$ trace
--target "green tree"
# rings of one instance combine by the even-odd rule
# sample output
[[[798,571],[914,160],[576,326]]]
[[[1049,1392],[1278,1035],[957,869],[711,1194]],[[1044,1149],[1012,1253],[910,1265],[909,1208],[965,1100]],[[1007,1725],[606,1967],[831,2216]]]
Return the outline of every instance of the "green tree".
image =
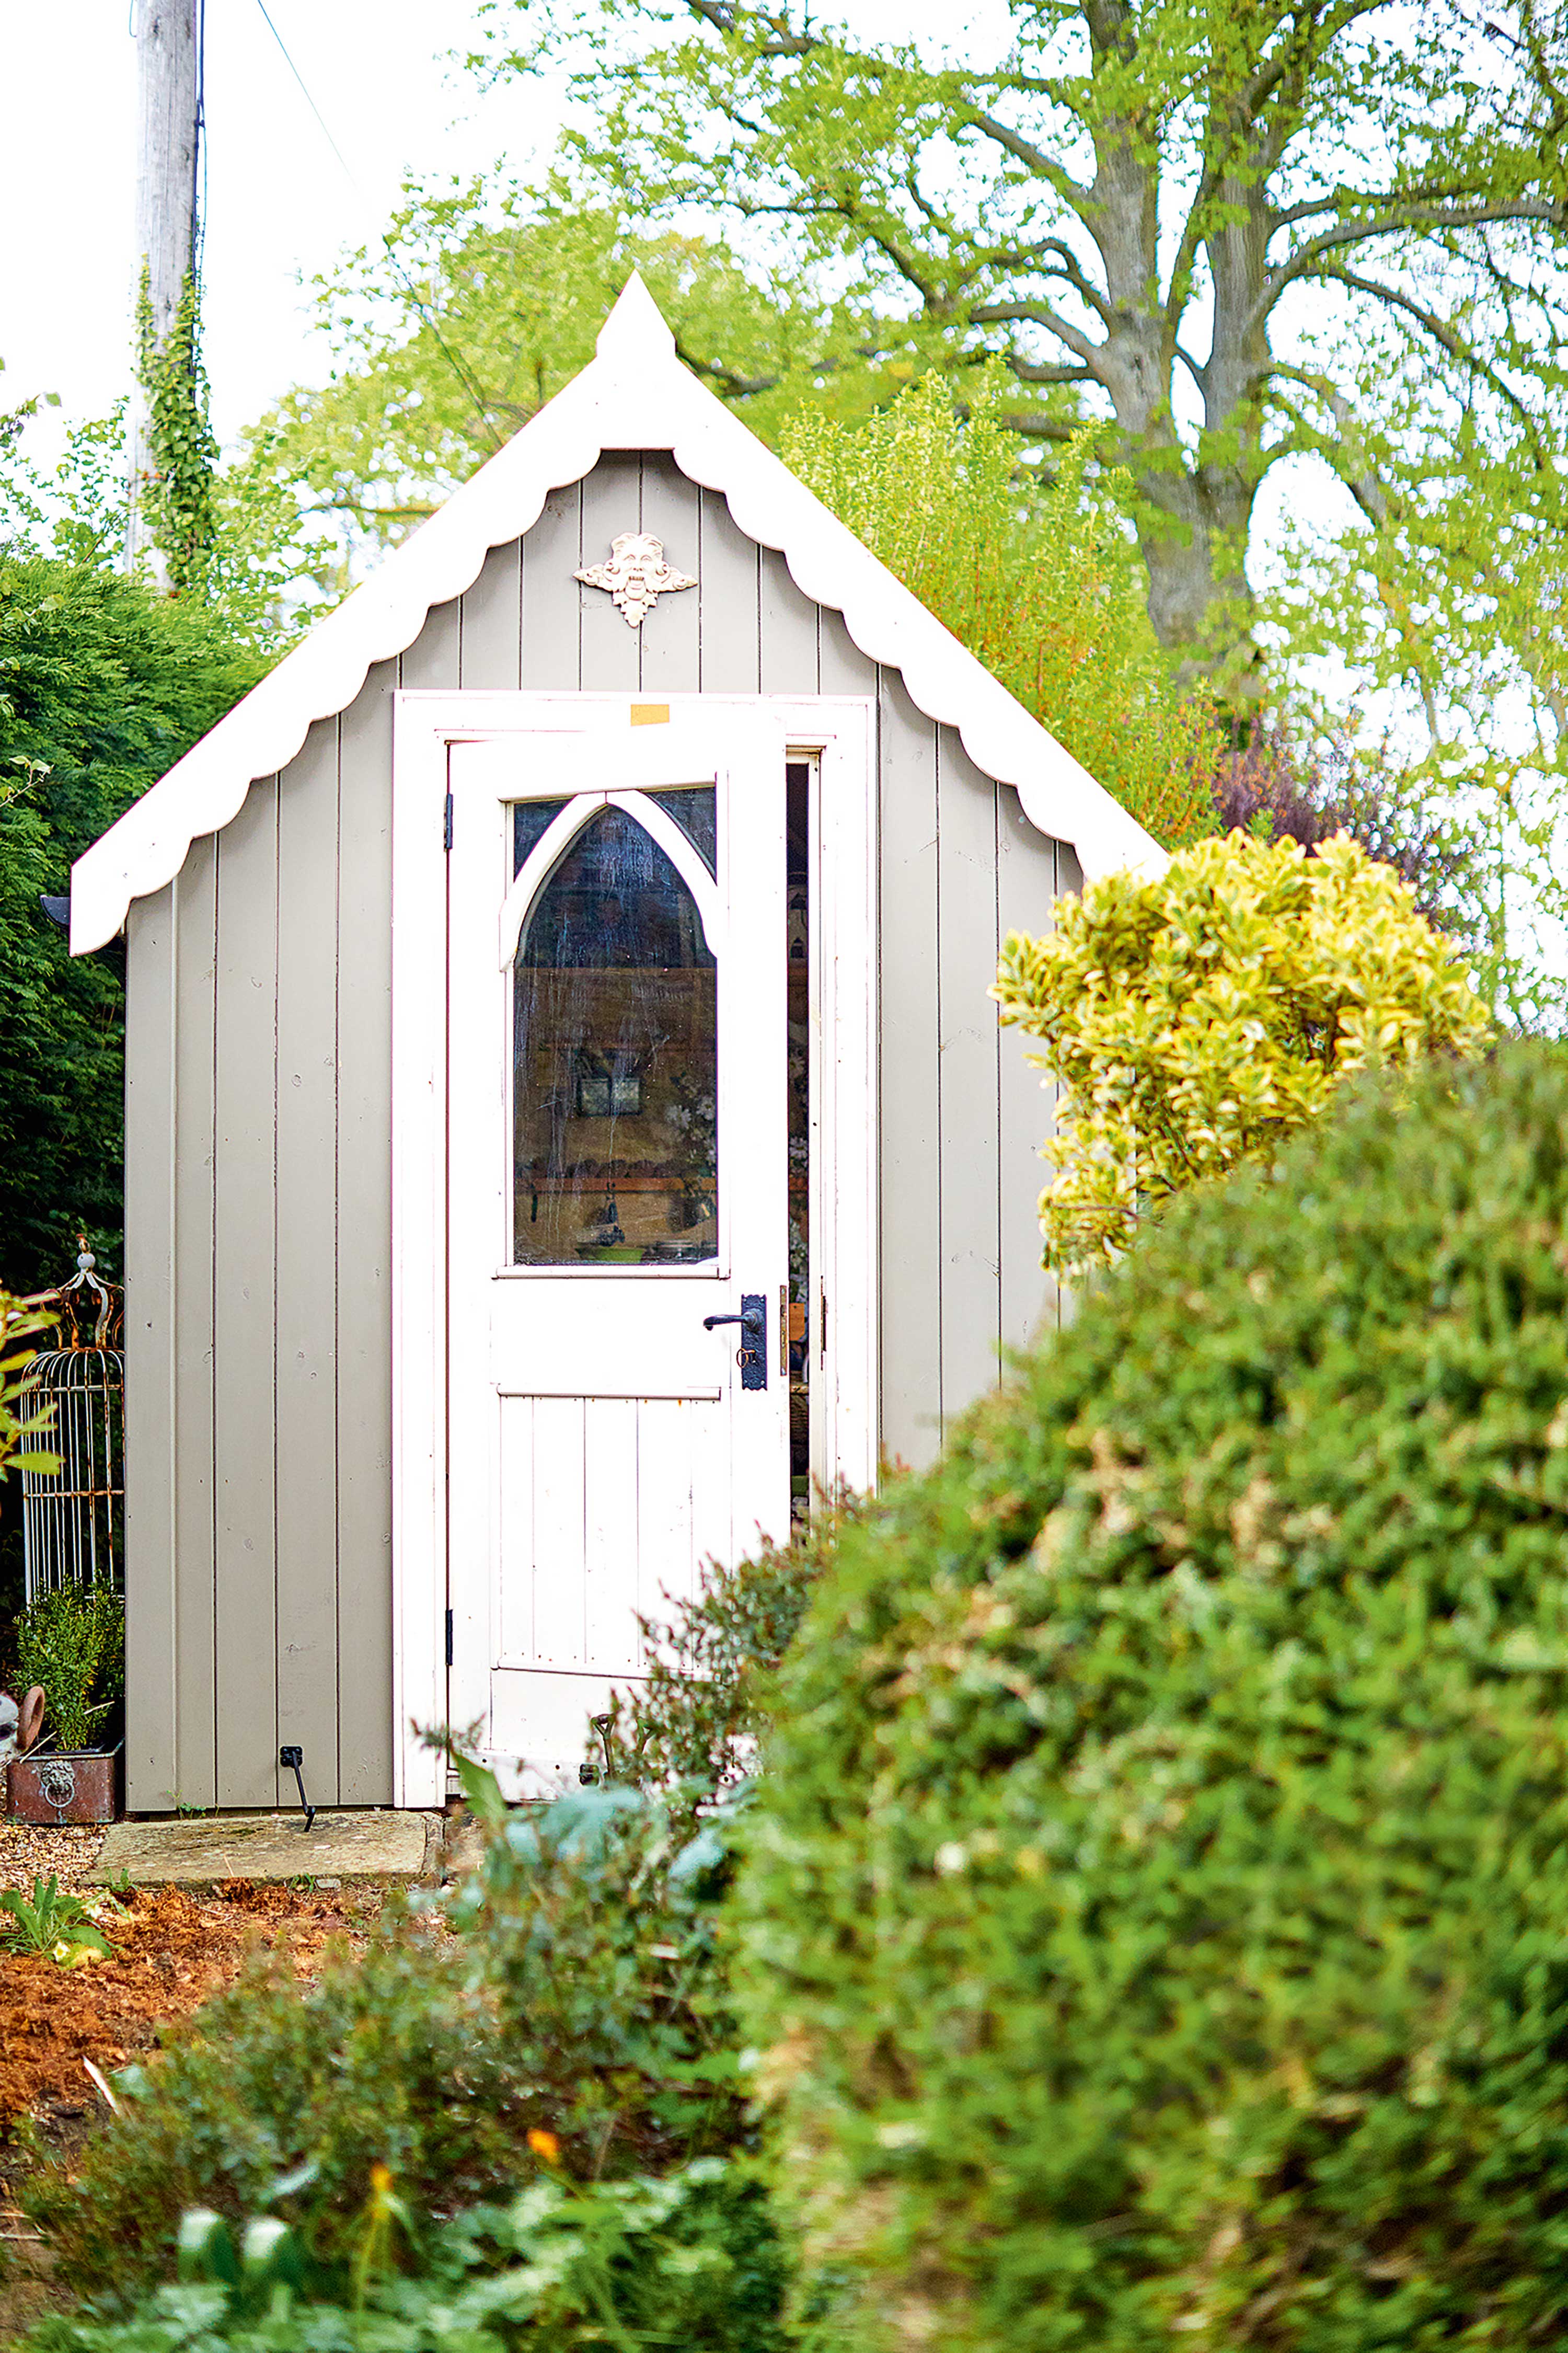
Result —
[[[835,298],[815,362],[821,376],[897,362],[963,376],[980,361],[1000,361],[1016,387],[1012,421],[1036,445],[1067,444],[1086,417],[1102,421],[1100,451],[1131,475],[1156,633],[1242,705],[1263,691],[1246,565],[1259,486],[1280,459],[1305,451],[1353,481],[1357,456],[1302,411],[1374,332],[1422,351],[1445,337],[1457,381],[1479,397],[1490,363],[1464,332],[1468,287],[1479,279],[1525,303],[1563,257],[1568,37],[1551,0],[1514,0],[1484,18],[1458,0],[1009,0],[1010,41],[994,63],[931,43],[863,41],[797,0],[608,0],[590,29],[575,6],[496,0],[482,66],[503,74],[563,63],[588,115],[571,139],[580,186],[624,217],[649,221],[716,207],[790,289],[832,288]],[[723,389],[760,396],[773,380],[715,345],[692,349]]]
[[[342,594],[359,550],[395,542],[418,524],[592,359],[597,331],[632,269],[638,269],[685,341],[705,350],[721,343],[739,369],[773,387],[751,421],[772,433],[810,389],[809,363],[829,324],[825,305],[794,308],[709,241],[685,233],[634,234],[608,209],[574,206],[556,184],[535,192],[481,182],[433,194],[412,188],[379,245],[359,248],[316,285],[320,321],[337,364],[325,385],[294,388],[250,430],[232,480],[237,496],[271,499],[299,562],[325,598]]]
[[[1337,512],[1296,518],[1287,534],[1269,615],[1298,668],[1322,655],[1375,691],[1421,752],[1410,764],[1411,781],[1459,823],[1476,851],[1470,909],[1481,965],[1493,978],[1500,1010],[1515,1022],[1563,1024],[1566,993],[1534,936],[1541,913],[1561,923],[1568,908],[1568,881],[1557,843],[1557,815],[1568,773],[1568,640],[1563,620],[1568,570],[1568,374],[1559,357],[1568,341],[1568,284],[1551,273],[1522,288],[1500,273],[1474,283],[1459,319],[1427,318],[1424,336],[1371,334],[1332,379],[1321,374],[1300,383],[1300,430],[1335,448],[1347,491]]]
[[[116,955],[72,960],[64,932],[42,913],[39,895],[68,893],[70,863],[253,684],[266,665],[263,655],[236,642],[228,621],[189,600],[158,595],[143,583],[14,546],[0,549],[0,779],[8,780],[0,793],[0,1281],[20,1293],[40,1289],[69,1271],[79,1229],[110,1269],[120,1261],[124,982]]]

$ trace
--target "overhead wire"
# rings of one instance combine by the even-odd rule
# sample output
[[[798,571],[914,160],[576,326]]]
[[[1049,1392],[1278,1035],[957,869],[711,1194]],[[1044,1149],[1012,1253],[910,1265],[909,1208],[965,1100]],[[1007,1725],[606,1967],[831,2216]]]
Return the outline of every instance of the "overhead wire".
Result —
[[[502,443],[490,422],[484,396],[447,343],[433,314],[398,260],[391,236],[384,234],[382,239],[391,268],[410,301],[425,322],[460,385],[474,405],[479,423],[498,450]],[[263,0],[257,0],[258,8],[346,179],[369,207],[368,195],[340,148]]]

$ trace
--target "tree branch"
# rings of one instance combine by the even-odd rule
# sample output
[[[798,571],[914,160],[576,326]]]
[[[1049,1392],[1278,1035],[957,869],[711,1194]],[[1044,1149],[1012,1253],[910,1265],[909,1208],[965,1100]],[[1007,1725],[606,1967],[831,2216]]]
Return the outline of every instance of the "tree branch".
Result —
[[[965,121],[1047,184],[1076,214],[1086,219],[1090,204],[1089,193],[1058,163],[1022,134],[985,110],[972,106],[965,111]]]
[[[689,13],[724,36],[747,29],[752,20],[769,28],[762,39],[752,40],[757,54],[766,58],[803,57],[824,46],[818,36],[791,33],[784,17],[764,16],[752,19],[731,0],[684,0]]]
[[[1039,412],[1009,411],[1004,414],[1001,420],[1005,427],[1026,438],[1066,444],[1072,439],[1077,427]]]
[[[1033,323],[1054,336],[1088,369],[1092,369],[1102,349],[1047,304],[1020,301],[1016,302],[976,305],[967,314],[974,324]]]
[[[1409,296],[1341,266],[1323,273],[1328,278],[1369,296],[1413,319],[1447,353],[1489,385],[1511,410],[1524,427],[1538,473],[1546,470],[1550,462],[1540,440],[1539,427],[1528,407],[1505,377],[1446,322]]]
[[[1337,229],[1309,240],[1287,263],[1269,272],[1263,289],[1264,308],[1271,308],[1286,286],[1310,273],[1323,257],[1372,238],[1396,234],[1402,230],[1458,229],[1511,220],[1537,220],[1561,227],[1568,224],[1568,206],[1533,198],[1510,198],[1461,206],[1406,200],[1392,195],[1373,200],[1390,207],[1382,218],[1345,222]]]
[[[1089,367],[1032,362],[1023,355],[1010,350],[1004,355],[1005,364],[1020,382],[1032,385],[1060,385],[1094,383],[1098,380]]]
[[[1395,520],[1394,501],[1367,454],[1364,433],[1352,406],[1331,379],[1300,367],[1280,363],[1273,371],[1274,375],[1299,382],[1316,393],[1327,407],[1340,433],[1334,470],[1374,528],[1384,531]],[[1380,578],[1377,590],[1399,629],[1410,655],[1406,672],[1420,694],[1431,741],[1434,746],[1442,739],[1436,698],[1415,643],[1406,598],[1393,594]]]

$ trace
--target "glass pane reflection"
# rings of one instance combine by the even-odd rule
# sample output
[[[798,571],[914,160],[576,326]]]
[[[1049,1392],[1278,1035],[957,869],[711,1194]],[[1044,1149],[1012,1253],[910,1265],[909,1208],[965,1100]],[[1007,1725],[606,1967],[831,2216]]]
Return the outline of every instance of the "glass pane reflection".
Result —
[[[710,874],[716,877],[716,790],[711,785],[706,786],[680,787],[658,792],[658,805],[672,816],[701,856]]]
[[[565,849],[531,909],[514,963],[514,1261],[525,1264],[693,1263],[713,1259],[717,1250],[716,1087],[716,968],[693,898],[670,860],[629,814],[609,807],[594,816]]]
[[[671,817],[698,850],[710,874],[716,877],[716,790],[710,786],[654,789],[658,806]],[[515,877],[553,818],[568,805],[564,797],[515,804],[513,815],[513,872]]]
[[[564,797],[515,804],[513,814],[513,877],[521,871],[528,857],[551,823],[567,805]]]

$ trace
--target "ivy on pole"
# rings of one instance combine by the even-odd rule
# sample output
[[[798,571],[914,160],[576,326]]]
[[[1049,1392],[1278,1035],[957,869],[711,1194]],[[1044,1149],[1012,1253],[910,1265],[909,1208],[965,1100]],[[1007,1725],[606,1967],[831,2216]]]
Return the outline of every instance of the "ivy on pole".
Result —
[[[218,450],[208,418],[208,387],[200,354],[199,301],[195,273],[186,271],[169,331],[160,343],[154,332],[149,271],[143,265],[137,307],[138,376],[145,400],[144,468],[135,489],[150,533],[163,559],[172,594],[202,593],[207,583],[217,533],[212,488]]]

